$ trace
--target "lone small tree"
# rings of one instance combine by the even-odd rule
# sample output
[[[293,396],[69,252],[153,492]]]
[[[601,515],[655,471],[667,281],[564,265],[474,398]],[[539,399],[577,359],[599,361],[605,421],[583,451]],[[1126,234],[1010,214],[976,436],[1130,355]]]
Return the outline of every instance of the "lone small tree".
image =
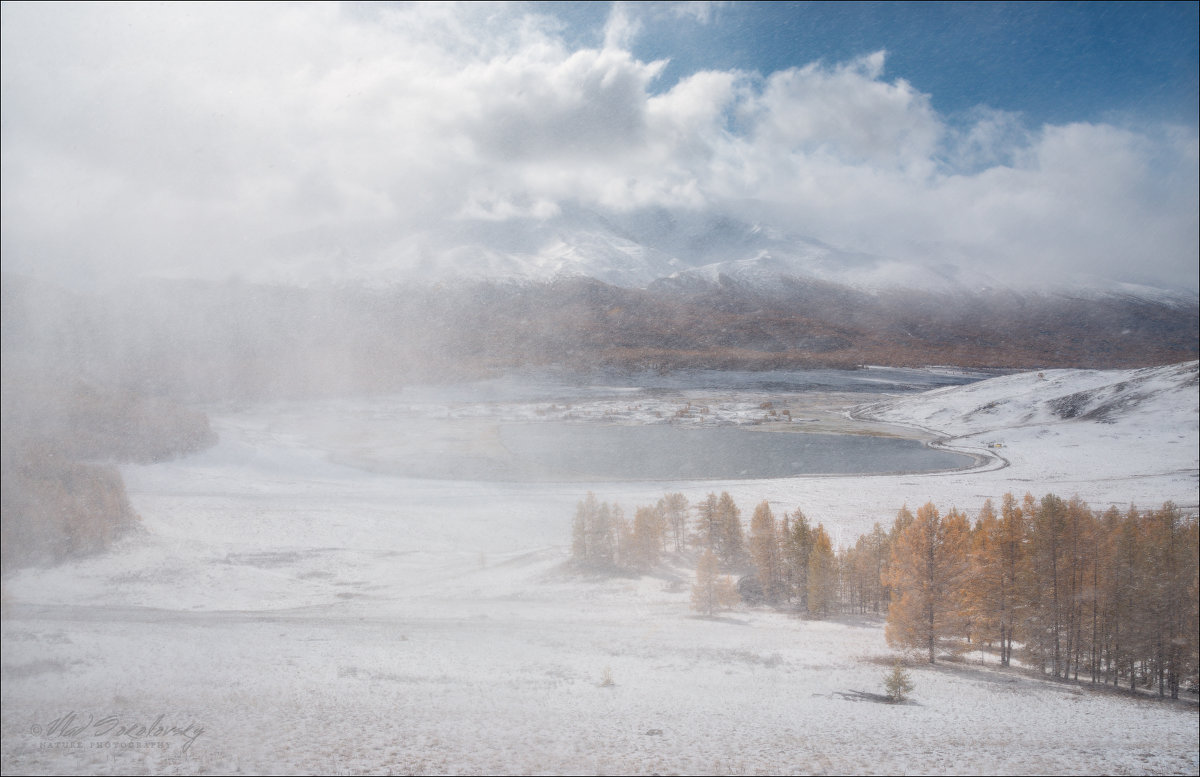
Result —
[[[901,665],[897,658],[892,669],[884,678],[884,683],[887,696],[894,703],[902,702],[914,688],[911,678],[908,673]]]

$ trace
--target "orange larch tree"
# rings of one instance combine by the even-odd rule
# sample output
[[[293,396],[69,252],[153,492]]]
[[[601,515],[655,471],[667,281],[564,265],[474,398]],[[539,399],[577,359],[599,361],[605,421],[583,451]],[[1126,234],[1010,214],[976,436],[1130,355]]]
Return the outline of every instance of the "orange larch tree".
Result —
[[[892,589],[886,632],[888,644],[909,649],[927,651],[929,663],[934,663],[939,649],[958,650],[963,632],[963,591],[968,573],[970,529],[966,517],[953,509],[943,518],[931,502],[919,509],[915,519],[899,531],[892,544],[892,554],[888,572],[888,583]]]

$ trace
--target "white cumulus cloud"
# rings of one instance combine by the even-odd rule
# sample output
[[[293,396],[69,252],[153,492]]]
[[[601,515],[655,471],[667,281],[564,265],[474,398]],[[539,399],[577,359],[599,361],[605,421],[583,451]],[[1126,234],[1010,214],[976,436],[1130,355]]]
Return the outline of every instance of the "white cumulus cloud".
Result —
[[[301,279],[327,261],[368,276],[378,267],[426,272],[466,222],[546,222],[574,207],[624,213],[646,207],[737,214],[840,247],[903,262],[970,264],[1018,281],[1091,272],[1194,290],[1197,282],[1197,144],[1194,129],[1081,124],[1027,128],[1018,117],[982,108],[966,120],[939,115],[928,96],[888,73],[885,52],[769,73],[706,70],[683,77],[667,92],[653,88],[666,63],[640,61],[630,52],[638,21],[617,4],[595,49],[567,46],[557,21],[521,5],[205,5],[5,5],[3,13],[3,261],[5,270],[42,273],[85,283],[144,273],[220,275],[234,273]],[[682,24],[710,21],[708,4],[678,6]]]

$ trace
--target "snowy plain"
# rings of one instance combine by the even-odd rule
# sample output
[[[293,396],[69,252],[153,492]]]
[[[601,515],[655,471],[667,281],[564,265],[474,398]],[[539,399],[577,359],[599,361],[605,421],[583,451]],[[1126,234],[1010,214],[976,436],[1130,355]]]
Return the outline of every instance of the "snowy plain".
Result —
[[[1079,495],[1095,508],[1175,502],[1195,512],[1200,456],[1196,362],[1171,367],[1110,372],[1061,370],[981,378],[947,371],[860,370],[850,379],[827,375],[697,376],[687,384],[646,380],[573,385],[525,376],[464,386],[416,388],[398,396],[213,409],[218,446],[177,462],[123,468],[142,528],[99,557],[11,574],[4,582],[2,760],[5,772],[154,773],[1197,773],[1200,769],[1196,699],[1170,704],[1031,677],[974,652],[963,662],[911,667],[916,690],[906,705],[879,704],[854,692],[879,693],[892,659],[879,619],[855,616],[808,620],[765,609],[736,609],[711,620],[688,610],[692,557],[680,555],[644,577],[580,575],[567,564],[574,506],[589,490],[632,511],[676,490],[694,503],[710,492],[730,491],[746,517],[765,498],[777,514],[799,508],[846,545],[878,521],[888,527],[900,505],[956,506],[970,513],[1005,493]],[[464,480],[406,475],[413,462],[489,461],[505,455],[496,427],[510,423],[744,426],[755,434],[837,433],[912,437],[972,455],[975,464],[937,473],[677,481]]]

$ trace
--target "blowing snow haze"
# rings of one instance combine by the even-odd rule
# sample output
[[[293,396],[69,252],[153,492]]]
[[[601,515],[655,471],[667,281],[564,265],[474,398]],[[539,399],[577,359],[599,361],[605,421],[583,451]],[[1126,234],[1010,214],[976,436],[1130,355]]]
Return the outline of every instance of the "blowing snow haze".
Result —
[[[1199,287],[1198,4],[737,3],[0,3],[0,639],[0,766],[4,774],[438,773],[1194,773],[1199,762],[1196,678]],[[872,692],[915,644],[913,705]],[[940,524],[951,539],[927,579],[911,571]]]
[[[873,291],[896,287],[949,291],[995,288],[1158,289],[1193,300],[1197,289],[1197,5],[950,6],[673,3],[653,4],[3,5],[3,270],[79,289],[110,288],[140,277],[229,279],[276,284],[434,282],[455,279],[547,280],[577,275],[638,289],[671,275],[801,277]]]

